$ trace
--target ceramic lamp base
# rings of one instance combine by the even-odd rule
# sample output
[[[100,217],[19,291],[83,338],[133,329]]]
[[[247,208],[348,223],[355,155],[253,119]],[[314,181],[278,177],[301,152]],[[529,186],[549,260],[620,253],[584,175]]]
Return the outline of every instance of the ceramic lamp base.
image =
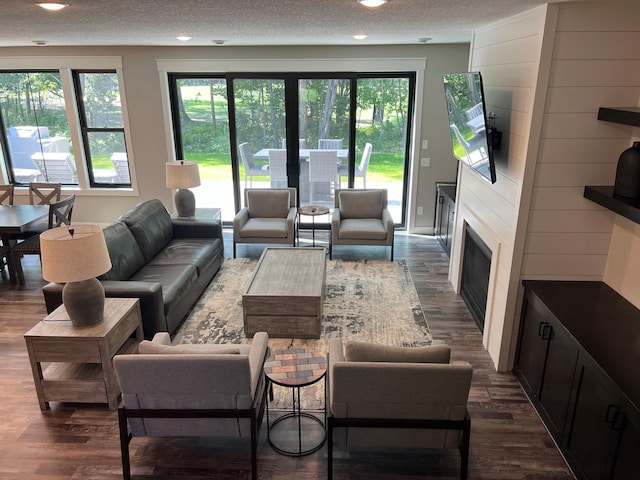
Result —
[[[67,283],[64,287],[62,293],[63,303],[71,321],[75,327],[82,327],[94,325],[103,321],[105,297],[103,285],[95,278],[87,280]]]
[[[193,217],[195,214],[195,196],[191,190],[185,189],[180,189],[176,191],[174,198],[177,213],[179,217]]]

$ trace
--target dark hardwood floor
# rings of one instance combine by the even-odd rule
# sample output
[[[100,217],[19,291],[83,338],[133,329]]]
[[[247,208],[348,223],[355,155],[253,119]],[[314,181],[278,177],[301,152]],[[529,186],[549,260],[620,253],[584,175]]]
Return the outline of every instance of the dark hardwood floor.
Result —
[[[53,403],[49,411],[41,412],[38,405],[23,334],[47,314],[40,288],[44,285],[37,257],[24,258],[26,286],[18,288],[12,287],[5,275],[0,284],[0,466],[0,479],[122,479],[116,412],[103,405]],[[449,343],[455,360],[467,360],[475,367],[469,402],[469,409],[472,421],[470,475],[471,479],[558,479],[573,478],[547,432],[511,373],[497,373],[481,342],[481,335],[462,300],[447,281],[448,259],[434,237],[400,234],[396,235],[395,258],[407,261],[434,338]],[[134,439],[131,445],[133,478],[198,479],[249,479],[248,447],[244,444],[228,443],[219,446],[209,439]],[[394,453],[351,456],[338,452],[334,467],[335,479],[454,479],[458,477],[459,459],[457,453]],[[277,454],[267,445],[266,428],[261,431],[258,465],[259,479],[307,479],[326,478],[326,447],[307,457],[291,458]],[[388,248],[337,247],[333,258],[388,258]],[[261,250],[255,246],[238,245],[238,256],[258,256]],[[226,256],[232,255],[231,234],[227,231],[225,235]],[[326,238],[326,232],[317,232],[317,241]]]

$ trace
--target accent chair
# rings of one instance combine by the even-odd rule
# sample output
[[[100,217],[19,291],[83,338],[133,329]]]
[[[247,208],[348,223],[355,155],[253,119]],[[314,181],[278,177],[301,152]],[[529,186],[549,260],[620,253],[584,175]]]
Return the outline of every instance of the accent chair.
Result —
[[[139,345],[139,353],[116,355],[113,360],[115,372],[122,394],[122,399],[118,412],[123,478],[131,479],[129,447],[132,437],[166,437],[189,436],[249,439],[251,454],[251,479],[257,480],[257,450],[259,430],[265,409],[268,383],[263,372],[263,365],[268,353],[268,335],[264,332],[255,333],[251,344],[193,344],[172,346],[169,334],[165,332],[158,332],[151,341],[145,340]]]
[[[364,245],[391,246],[390,259],[393,260],[394,246],[394,223],[387,206],[387,189],[338,189],[335,193],[335,206],[331,220],[331,240],[329,248],[330,260],[333,253],[333,247],[337,245]]]
[[[245,191],[245,206],[235,216],[233,222],[233,257],[236,258],[236,247],[237,243],[270,244],[288,244],[295,247],[295,221],[297,213],[296,188],[272,189],[249,188]]]
[[[328,478],[332,479],[334,446],[338,444],[349,450],[360,449],[378,452],[399,449],[458,449],[461,455],[460,478],[467,478],[470,432],[470,420],[467,407],[473,367],[467,362],[450,362],[450,348],[445,344],[420,347],[400,347],[361,342],[343,342],[339,337],[329,341],[328,366],[328,417],[327,422]]]

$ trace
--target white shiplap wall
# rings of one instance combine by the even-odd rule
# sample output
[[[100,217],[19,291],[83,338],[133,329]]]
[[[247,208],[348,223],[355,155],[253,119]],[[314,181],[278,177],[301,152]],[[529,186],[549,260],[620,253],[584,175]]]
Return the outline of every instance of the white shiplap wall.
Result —
[[[523,279],[558,279],[603,280],[640,308],[640,227],[583,198],[584,185],[613,185],[618,156],[638,137],[639,129],[596,120],[599,106],[640,106],[640,6],[629,3],[609,4],[585,2],[571,2],[544,6],[475,32],[469,68],[482,71],[488,99],[497,115],[497,126],[504,131],[507,142],[499,159],[497,184],[489,186],[465,169],[459,177],[460,198],[452,258],[452,283],[458,283],[464,224],[480,225],[489,246],[497,246],[498,264],[492,269],[484,343],[499,370],[511,367],[515,350]]]
[[[496,127],[503,132],[503,145],[497,156],[497,182],[492,186],[466,167],[461,168],[458,185],[455,228],[450,275],[453,285],[458,289],[461,269],[464,230],[468,224],[482,238],[492,251],[492,263],[483,341],[497,368],[503,370],[508,368],[510,342],[512,337],[517,291],[522,243],[518,241],[518,230],[523,221],[519,218],[523,194],[528,201],[531,180],[526,181],[532,154],[537,150],[537,134],[540,122],[535,123],[534,108],[540,101],[536,96],[540,76],[546,77],[544,58],[544,35],[547,24],[547,5],[476,31],[473,39],[469,70],[482,72],[488,110],[496,114]]]

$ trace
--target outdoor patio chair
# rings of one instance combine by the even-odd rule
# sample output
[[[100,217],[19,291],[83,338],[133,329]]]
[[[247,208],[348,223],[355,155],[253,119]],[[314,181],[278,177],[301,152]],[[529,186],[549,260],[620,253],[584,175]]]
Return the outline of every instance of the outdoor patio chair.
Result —
[[[372,143],[366,143],[363,152],[361,159],[360,164],[356,166],[354,173],[355,178],[360,177],[363,179],[363,188],[367,189],[366,188],[366,177],[370,159],[372,150]],[[339,177],[348,177],[348,166],[344,165],[343,166],[339,166],[338,171]]]
[[[44,177],[50,182],[57,182],[65,184],[73,184],[77,183],[78,179],[77,173],[74,162],[69,153],[47,152],[37,152],[32,155],[33,160]]]
[[[328,139],[322,138],[318,140],[318,149],[342,149],[342,147],[343,139]]]
[[[387,189],[338,189],[335,194],[335,206],[331,220],[331,240],[329,248],[330,259],[332,258],[333,248],[337,245],[359,245],[390,246],[390,259],[393,260],[394,250],[394,223],[387,206]]]
[[[309,155],[309,198],[312,205],[315,200],[318,184],[323,184],[328,186],[328,195],[331,196],[332,190],[338,187],[338,163],[336,150],[310,150]]]
[[[269,172],[267,166],[259,166],[254,163],[253,156],[248,142],[245,142],[239,145],[239,150],[245,173],[245,188],[247,188],[247,180],[249,180],[249,186],[252,186],[252,180],[254,176],[260,176],[262,177],[269,176]]]
[[[370,453],[385,453],[400,449],[458,449],[460,453],[460,479],[467,479],[471,423],[467,407],[473,369],[468,362],[450,362],[450,349],[446,344],[418,347],[391,346],[361,342],[343,342],[339,337],[329,341],[327,380],[328,384],[327,454],[329,480],[333,475],[333,452],[336,444],[349,450],[364,449]]]
[[[269,171],[271,184],[271,188],[287,188],[288,183],[287,170],[287,150],[269,150],[268,154],[269,156]]]
[[[465,139],[458,128],[455,124],[451,124],[450,127],[464,151],[467,158],[472,164],[487,158],[488,154],[486,151],[487,145],[486,137],[483,133],[475,136],[468,140]],[[471,154],[477,150],[479,153],[481,158],[473,159]]]
[[[131,183],[130,175],[128,158],[126,153],[122,152],[116,152],[111,155],[110,159],[118,176],[118,182],[127,184]]]

